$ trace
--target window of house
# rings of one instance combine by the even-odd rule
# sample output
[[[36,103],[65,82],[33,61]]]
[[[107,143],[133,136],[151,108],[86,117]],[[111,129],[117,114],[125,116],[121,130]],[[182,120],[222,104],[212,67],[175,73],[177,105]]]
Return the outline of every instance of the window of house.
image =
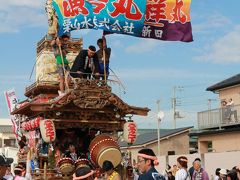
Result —
[[[168,151],[168,155],[175,155],[175,151]]]
[[[7,147],[16,147],[16,139],[4,139],[4,146]]]

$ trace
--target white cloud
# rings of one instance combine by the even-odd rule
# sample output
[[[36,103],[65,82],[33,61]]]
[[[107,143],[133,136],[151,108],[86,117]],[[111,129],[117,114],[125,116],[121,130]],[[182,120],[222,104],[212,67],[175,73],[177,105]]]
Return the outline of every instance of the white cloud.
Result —
[[[240,50],[239,52],[240,46],[240,25],[238,25],[231,31],[222,37],[217,40],[211,45],[206,45],[206,47],[203,47],[201,50],[202,55],[199,56],[194,58],[195,59],[201,61],[209,61],[218,64],[238,63],[240,63]]]
[[[199,15],[199,13],[196,17],[196,19],[200,19],[201,22],[200,23],[193,26],[193,32],[216,32],[212,30],[215,29],[223,27],[227,28],[230,23],[231,25],[231,20],[225,16],[222,15],[216,12],[214,12],[210,14],[205,14],[202,16]]]
[[[21,80],[25,80],[30,76],[24,75],[0,75],[0,81],[6,80],[10,81],[9,80],[13,81],[11,80],[18,80],[16,81]]]
[[[122,41],[117,39],[117,40],[112,41],[111,46],[112,47],[116,48],[117,49],[124,48],[124,43],[123,45]]]
[[[2,2],[4,0],[0,0],[1,5],[0,8],[0,20],[1,24],[0,29],[0,33],[9,33],[16,32],[20,31],[21,28],[26,27],[34,27],[47,26],[47,17],[44,12],[46,11],[44,11],[45,5],[44,7],[45,1],[43,0],[38,1],[26,0],[20,0],[22,1],[16,0],[10,0]]]
[[[165,68],[141,68],[143,69],[138,68],[136,69],[120,69],[116,71],[116,74],[120,75],[121,80],[122,79],[133,80],[153,79],[172,79],[181,78],[185,79],[194,78],[198,78],[211,77],[211,78],[215,77],[214,74],[208,75],[208,73],[203,72],[199,73],[192,71],[183,69]],[[218,77],[218,75],[215,76]]]
[[[20,85],[21,83],[21,85],[25,84],[24,85],[28,83],[34,83],[32,82],[34,79],[33,77],[30,81],[29,78],[29,74],[28,76],[26,75],[15,75],[17,76],[11,75],[13,76],[9,75],[1,75],[0,78],[0,87],[1,87],[0,89],[5,86],[7,85],[8,86],[17,85],[15,84]]]
[[[155,50],[156,50],[157,47],[161,45],[160,41],[149,39],[141,39],[139,42],[133,45],[126,47],[125,52],[130,53],[144,53],[149,52]]]
[[[20,7],[24,7],[37,8],[41,8],[43,4],[45,4],[46,1],[44,0],[39,0],[35,1],[31,0],[0,0],[1,5],[0,8],[1,9],[3,9],[11,7],[19,8]]]
[[[151,111],[150,111],[146,117],[140,116],[134,116],[133,118],[137,124],[138,125],[138,129],[156,129],[158,125],[156,124],[158,123],[157,118],[157,112]],[[179,119],[176,119],[177,128],[185,126],[193,126],[197,127],[197,112],[186,112],[180,111],[180,115],[181,113],[183,115],[184,112],[184,118]],[[168,129],[172,129],[173,127],[173,110],[171,109],[167,109],[169,110],[161,110],[163,111],[165,115],[163,119],[161,121],[160,128]]]

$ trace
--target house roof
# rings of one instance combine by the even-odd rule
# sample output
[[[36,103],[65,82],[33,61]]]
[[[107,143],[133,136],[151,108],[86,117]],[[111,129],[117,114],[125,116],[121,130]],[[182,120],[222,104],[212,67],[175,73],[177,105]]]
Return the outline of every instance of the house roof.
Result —
[[[208,91],[214,91],[219,90],[224,88],[233,86],[238,85],[240,85],[240,74],[236,74],[238,75],[235,75],[229,78],[222,81],[211,86],[206,89]]]
[[[146,132],[148,133],[143,133],[145,130],[140,130],[140,132],[135,143],[132,144],[131,147],[136,146],[145,145],[143,144],[152,143],[155,141],[157,141],[158,137],[157,129],[152,129],[150,130],[146,130]],[[178,133],[182,133],[194,127],[192,127],[192,126],[190,127],[186,127],[174,129],[160,129],[160,139],[167,138],[165,137],[177,135]],[[129,147],[127,143],[125,142],[119,142],[120,148]]]
[[[189,133],[189,135],[190,137],[195,136],[199,136],[203,135],[203,136],[207,135],[211,135],[220,134],[227,133],[238,132],[240,131],[240,127],[233,127],[235,128],[221,129],[211,130],[197,131],[193,131]]]
[[[3,125],[1,126],[0,127],[0,133],[13,133],[13,131],[12,126],[7,125]]]

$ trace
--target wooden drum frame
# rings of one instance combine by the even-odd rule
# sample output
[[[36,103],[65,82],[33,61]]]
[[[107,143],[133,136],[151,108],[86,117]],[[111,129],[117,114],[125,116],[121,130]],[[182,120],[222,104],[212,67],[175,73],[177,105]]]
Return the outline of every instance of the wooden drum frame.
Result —
[[[57,162],[57,166],[59,167],[60,172],[64,175],[69,175],[73,174],[73,173],[75,170],[75,165],[74,161],[70,158],[62,158]]]

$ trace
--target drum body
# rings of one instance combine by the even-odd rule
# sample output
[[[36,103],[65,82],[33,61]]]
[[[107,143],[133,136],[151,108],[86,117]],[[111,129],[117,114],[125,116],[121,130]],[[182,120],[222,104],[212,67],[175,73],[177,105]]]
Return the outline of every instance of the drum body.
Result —
[[[69,175],[73,174],[74,170],[75,170],[75,166],[74,161],[70,158],[63,158],[59,160],[57,164],[57,165],[59,168],[60,172],[64,175]]]
[[[91,142],[89,147],[90,153],[90,157],[92,161],[94,164],[99,166],[102,167],[103,162],[106,160],[108,160],[112,162],[115,168],[121,161],[121,154],[120,149],[118,143],[114,139],[107,135],[98,135],[100,136],[96,136]]]
[[[88,166],[90,165],[90,163],[88,159],[79,159],[75,161],[75,164],[76,170],[81,167]]]

